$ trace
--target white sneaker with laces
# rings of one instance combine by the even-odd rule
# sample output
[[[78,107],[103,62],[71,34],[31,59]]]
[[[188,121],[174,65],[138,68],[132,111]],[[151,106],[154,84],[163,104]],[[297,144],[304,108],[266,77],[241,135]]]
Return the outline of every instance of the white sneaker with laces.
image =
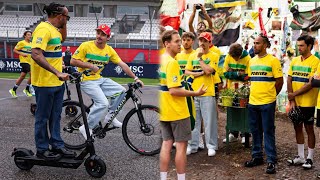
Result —
[[[305,163],[306,162],[304,158],[302,158],[299,156],[295,156],[295,158],[293,159],[289,159],[286,161],[292,165],[300,165]]]
[[[112,122],[112,125],[115,127],[121,128],[122,127],[122,123],[118,120],[115,118],[114,119]]]
[[[79,130],[81,134],[82,134],[86,141],[87,139],[87,137],[84,125],[83,125],[79,127]],[[92,133],[92,129],[89,129],[90,135],[91,137]]]
[[[313,164],[312,160],[311,159],[307,159],[306,162],[301,166],[305,169],[311,169]]]
[[[237,140],[237,137],[236,139],[232,133],[230,133],[229,136],[229,143],[234,142],[238,141]],[[223,139],[223,143],[226,143],[226,139],[227,138]]]
[[[187,148],[186,155],[191,155],[189,154],[197,153],[197,150],[192,150],[191,147],[188,146]]]
[[[213,149],[208,149],[208,156],[211,157],[216,155],[216,151]]]

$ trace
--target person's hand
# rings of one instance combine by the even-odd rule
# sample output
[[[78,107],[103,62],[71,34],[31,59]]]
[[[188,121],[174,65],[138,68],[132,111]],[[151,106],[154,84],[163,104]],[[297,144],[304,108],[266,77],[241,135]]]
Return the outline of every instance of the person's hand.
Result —
[[[198,58],[201,58],[204,53],[204,49],[200,47],[197,55]]]
[[[141,84],[141,87],[144,87],[144,83],[139,79],[137,79],[134,81]]]
[[[290,101],[289,102],[289,107],[288,112],[289,112],[296,107],[296,104],[294,100]]]
[[[290,100],[290,101],[294,100],[295,96],[295,94],[293,93],[288,93],[288,100]]]
[[[207,89],[208,88],[203,86],[205,85],[203,83],[200,88],[196,91],[196,95],[194,96],[200,96],[206,93]]]
[[[245,73],[245,71],[244,70],[240,70],[239,72],[238,70],[239,76],[246,74]]]
[[[101,69],[99,67],[92,64],[92,67],[89,69],[93,70],[91,71],[95,73],[99,71]]]
[[[69,80],[69,74],[65,73],[59,73],[58,72],[57,77],[60,79],[58,80],[65,81]]]
[[[314,79],[319,80],[320,79],[320,75],[316,73],[313,77]]]
[[[204,13],[205,15],[206,11],[205,7],[201,4],[199,4],[202,12],[203,13]]]
[[[23,57],[27,57],[28,55],[23,53],[22,55]]]
[[[196,11],[196,8],[197,4],[193,4],[193,13],[197,12]]]

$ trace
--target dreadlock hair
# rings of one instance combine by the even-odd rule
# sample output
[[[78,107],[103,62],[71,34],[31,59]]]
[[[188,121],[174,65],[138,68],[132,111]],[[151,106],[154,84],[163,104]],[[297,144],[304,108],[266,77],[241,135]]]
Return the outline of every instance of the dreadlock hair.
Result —
[[[266,36],[261,33],[259,36],[262,37],[263,41],[263,42],[267,44],[267,48],[270,48],[271,46],[271,44],[267,36]]]
[[[51,3],[47,6],[47,5],[44,6],[43,11],[44,13],[48,15],[48,17],[53,17],[58,14],[62,14],[63,12],[63,8],[66,6],[56,3],[53,2]]]

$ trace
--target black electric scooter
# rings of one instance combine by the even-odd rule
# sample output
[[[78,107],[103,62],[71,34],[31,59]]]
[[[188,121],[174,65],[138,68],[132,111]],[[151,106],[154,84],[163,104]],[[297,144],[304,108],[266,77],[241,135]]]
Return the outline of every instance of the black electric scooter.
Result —
[[[30,150],[25,148],[14,148],[12,155],[14,158],[15,165],[22,170],[30,170],[34,165],[47,166],[57,167],[70,168],[77,169],[83,162],[86,169],[87,173],[93,177],[98,178],[102,177],[106,172],[106,166],[102,158],[96,155],[95,152],[94,143],[93,145],[94,139],[89,134],[89,129],[88,125],[86,112],[81,91],[80,86],[81,78],[82,74],[86,74],[88,76],[91,70],[87,70],[82,73],[76,72],[70,75],[71,81],[75,81],[78,96],[81,107],[82,117],[83,115],[83,121],[85,128],[87,136],[86,145],[85,149],[77,156],[73,158],[68,158],[62,157],[57,160],[47,160],[39,158]],[[89,154],[88,158],[85,157]]]

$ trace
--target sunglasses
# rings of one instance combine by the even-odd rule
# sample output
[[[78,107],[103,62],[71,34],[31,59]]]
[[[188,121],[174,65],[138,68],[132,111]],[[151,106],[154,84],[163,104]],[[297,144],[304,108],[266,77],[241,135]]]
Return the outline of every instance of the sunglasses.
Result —
[[[66,17],[68,22],[70,20],[70,16],[63,14],[61,14],[61,15]]]

